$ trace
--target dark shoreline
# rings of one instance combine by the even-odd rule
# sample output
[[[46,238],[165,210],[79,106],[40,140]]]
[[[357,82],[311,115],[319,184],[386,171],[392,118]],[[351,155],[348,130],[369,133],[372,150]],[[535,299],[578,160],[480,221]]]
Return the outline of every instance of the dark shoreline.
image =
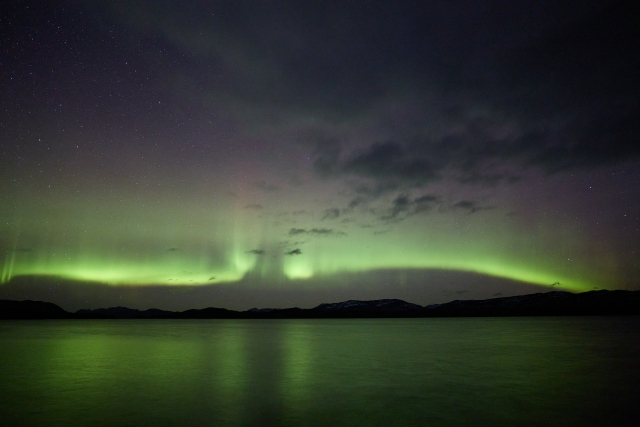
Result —
[[[447,303],[422,306],[395,299],[364,301],[352,300],[338,303],[324,304],[308,309],[295,308],[275,309],[253,309],[245,311],[236,311],[213,307],[175,312],[156,309],[140,310],[123,307],[115,307],[89,310],[84,309],[71,313],[52,303],[37,301],[24,301],[0,300],[0,319],[320,319],[343,318],[409,318],[543,316],[621,315],[640,315],[640,291],[613,291],[601,290],[576,294],[565,292],[552,292],[479,300],[457,300]]]

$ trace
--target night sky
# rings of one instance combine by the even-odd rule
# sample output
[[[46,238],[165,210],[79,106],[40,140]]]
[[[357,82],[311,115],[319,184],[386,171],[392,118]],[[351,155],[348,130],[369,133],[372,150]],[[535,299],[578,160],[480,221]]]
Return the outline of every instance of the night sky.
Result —
[[[634,2],[546,0],[528,1],[267,1],[8,1],[0,3],[0,298],[47,300],[71,310],[119,305],[140,308],[184,309],[212,306],[230,308],[312,306],[349,299],[399,298],[419,304],[557,290],[636,289],[640,287],[640,20]]]

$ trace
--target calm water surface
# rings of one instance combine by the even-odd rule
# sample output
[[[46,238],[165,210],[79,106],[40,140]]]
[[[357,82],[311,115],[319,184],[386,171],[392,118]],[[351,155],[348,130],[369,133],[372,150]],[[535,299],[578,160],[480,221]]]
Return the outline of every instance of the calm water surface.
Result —
[[[640,426],[640,317],[574,317],[568,318],[410,319],[356,320],[333,320],[11,321],[0,322],[0,424],[15,426],[252,426],[275,425],[298,426],[501,426]]]

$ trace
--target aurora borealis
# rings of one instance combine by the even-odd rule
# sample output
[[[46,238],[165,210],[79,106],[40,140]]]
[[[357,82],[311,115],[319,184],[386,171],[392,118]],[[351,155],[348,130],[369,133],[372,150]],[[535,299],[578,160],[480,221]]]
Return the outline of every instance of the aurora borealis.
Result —
[[[549,290],[637,289],[640,284],[640,77],[640,40],[632,2],[587,1],[576,11],[574,1],[541,1],[534,4],[503,1],[366,2],[134,1],[12,1],[0,5],[0,298],[49,300],[68,308],[90,308],[112,304],[169,309],[214,306],[243,310],[255,306],[308,306],[345,299],[400,298],[420,304]]]

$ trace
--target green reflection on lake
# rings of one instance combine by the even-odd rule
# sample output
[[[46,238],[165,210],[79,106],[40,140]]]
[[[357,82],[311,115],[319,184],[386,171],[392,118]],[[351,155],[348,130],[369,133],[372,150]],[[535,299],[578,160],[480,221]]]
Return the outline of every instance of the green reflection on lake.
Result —
[[[640,376],[640,319],[632,317],[575,318],[413,319],[343,320],[59,321],[0,321],[0,420],[11,426],[92,425],[119,426],[279,425],[304,426],[347,425],[417,425],[445,426],[464,425],[560,426],[581,425],[638,425],[640,420],[638,381]]]

